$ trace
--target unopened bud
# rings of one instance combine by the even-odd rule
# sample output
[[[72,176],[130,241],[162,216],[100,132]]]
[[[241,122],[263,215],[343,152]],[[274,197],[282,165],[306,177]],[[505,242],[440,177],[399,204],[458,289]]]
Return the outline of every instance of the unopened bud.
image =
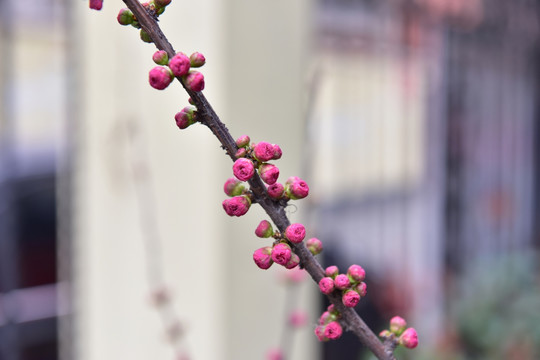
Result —
[[[266,163],[264,163],[259,166],[259,173],[261,178],[266,184],[270,185],[275,184],[279,176],[279,168],[274,165]]]
[[[413,328],[408,328],[403,332],[399,338],[399,343],[403,346],[410,349],[416,348],[418,344],[418,338],[416,330]]]
[[[180,129],[184,129],[188,127],[196,122],[196,108],[192,106],[189,106],[185,107],[179,112],[175,115],[175,120],[177,125]]]
[[[251,200],[246,196],[236,196],[231,198],[224,200],[222,204],[225,211],[229,216],[237,216],[237,217],[245,215],[249,209],[251,204]]]
[[[246,181],[252,178],[255,172],[254,165],[252,161],[246,158],[239,158],[234,162],[233,167],[233,173],[235,177],[242,181]]]
[[[272,251],[272,247],[268,246],[256,250],[253,255],[253,259],[257,266],[260,268],[265,270],[269,268],[273,264],[272,255],[271,257]]]
[[[190,55],[190,61],[191,67],[198,68],[196,67],[200,67],[204,65],[206,60],[205,59],[204,55],[198,52],[196,52]]]
[[[405,320],[402,317],[398,316],[394,316],[390,321],[390,331],[397,335],[398,336],[402,334],[406,328],[407,324]]]
[[[292,252],[291,259],[283,266],[287,269],[292,269],[299,265],[300,261],[300,260],[299,256],[293,253]]]
[[[169,62],[169,66],[174,75],[178,77],[181,76],[188,74],[190,67],[190,61],[188,57],[184,54],[182,53],[177,53],[171,58]]]
[[[262,238],[267,238],[271,237],[274,233],[274,231],[270,222],[266,220],[262,220],[257,227],[255,231],[256,236]]]
[[[130,25],[134,21],[134,17],[132,11],[127,8],[122,8],[119,12],[117,16],[117,20],[119,24],[124,25]],[[162,65],[166,65],[164,64],[159,64]]]
[[[323,277],[319,282],[319,287],[322,293],[327,295],[333,292],[335,287],[334,280],[330,277]]]
[[[334,278],[335,287],[340,290],[344,290],[348,288],[351,285],[348,276],[344,274],[339,274]]]
[[[186,75],[185,79],[185,83],[188,88],[193,91],[198,92],[202,91],[205,87],[205,83],[203,74],[197,71],[191,71]]]
[[[145,31],[145,30],[141,28],[140,31],[140,39],[144,42],[148,43],[152,43],[153,41],[149,33]]]
[[[364,282],[362,282],[360,283],[354,287],[354,290],[359,293],[359,294],[361,297],[365,297],[367,294],[367,284]]]
[[[268,187],[267,191],[269,196],[270,197],[277,200],[282,198],[282,197],[284,193],[284,186],[281,184],[276,182]]]
[[[274,155],[274,147],[272,144],[263,141],[258,143],[254,145],[253,152],[254,150],[254,155],[259,161],[264,162],[273,159]]]
[[[246,157],[247,153],[247,152],[246,148],[240,148],[236,151],[235,156],[235,158],[242,158]]]
[[[238,147],[241,148],[248,146],[250,142],[250,137],[247,135],[243,135],[238,138],[237,138],[235,142]]]
[[[228,179],[227,179],[224,185],[224,192],[229,196],[237,196],[242,194],[245,188],[245,185],[240,181],[235,178],[230,178]]]
[[[149,82],[152,87],[156,89],[161,90],[165,89],[171,82],[173,78],[172,74],[168,68],[162,66],[158,66],[149,71]]]
[[[277,263],[284,266],[290,261],[292,256],[292,252],[290,247],[288,244],[282,243],[278,243],[273,247],[272,254],[272,260]]]
[[[351,265],[348,269],[347,274],[351,279],[352,281],[357,282],[362,282],[365,278],[365,271],[361,266],[354,264],[355,265]]]
[[[316,255],[322,252],[323,248],[322,243],[319,239],[315,238],[311,238],[306,241],[306,245],[309,251],[314,255]]]
[[[154,53],[152,58],[155,63],[159,65],[167,65],[168,63],[168,54],[163,50],[159,50]]]
[[[328,277],[334,278],[339,274],[339,270],[337,266],[333,265],[332,266],[328,266],[325,270],[325,275]]]
[[[331,340],[333,340],[337,339],[341,337],[343,331],[341,326],[338,321],[333,321],[326,325],[325,328],[324,333],[325,337]]]
[[[342,301],[345,306],[350,307],[355,307],[358,303],[360,299],[360,296],[356,291],[352,290],[346,290],[342,297]]]
[[[304,226],[305,225],[303,225],[299,223],[295,223],[288,226],[285,231],[285,235],[290,241],[294,243],[298,243],[302,242],[305,237],[306,230]]]

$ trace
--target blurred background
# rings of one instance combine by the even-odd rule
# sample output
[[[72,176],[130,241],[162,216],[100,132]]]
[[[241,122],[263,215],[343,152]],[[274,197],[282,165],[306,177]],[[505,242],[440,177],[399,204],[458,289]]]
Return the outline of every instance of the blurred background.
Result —
[[[320,237],[326,249],[320,257],[324,265],[337,264],[343,272],[353,262],[367,269],[368,294],[356,309],[377,334],[392,316],[399,314],[419,331],[420,347],[396,353],[399,359],[540,359],[540,279],[537,250],[540,244],[540,133],[539,0],[333,0],[263,1],[173,0],[159,22],[177,52],[201,52],[207,57],[205,94],[234,137],[247,134],[255,141],[278,143],[283,150],[280,181],[299,175],[310,184],[310,196],[287,207],[291,220],[305,222],[310,237]],[[312,280],[293,281],[275,267],[263,272],[252,263],[252,251],[270,244],[254,236],[254,228],[266,215],[256,206],[244,217],[231,219],[222,210],[223,182],[232,175],[231,164],[207,128],[197,125],[179,132],[172,116],[187,104],[187,96],[177,83],[160,92],[147,85],[154,46],[140,42],[137,29],[118,25],[115,18],[122,1],[105,0],[102,12],[90,11],[86,0],[0,0],[0,360],[188,359],[265,359],[268,349],[285,346],[287,359],[370,359],[350,333],[335,342],[319,344],[312,333],[325,304]],[[308,323],[300,329],[283,331],[291,308],[308,312]]]

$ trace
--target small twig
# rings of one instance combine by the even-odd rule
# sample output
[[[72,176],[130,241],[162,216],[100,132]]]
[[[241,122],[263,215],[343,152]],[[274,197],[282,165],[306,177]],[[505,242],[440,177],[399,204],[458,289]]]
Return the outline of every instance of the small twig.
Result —
[[[354,333],[365,346],[369,348],[378,359],[385,360],[395,360],[393,354],[387,352],[383,344],[353,309],[344,306],[339,291],[335,291],[327,296],[340,312],[346,328]],[[200,122],[210,128],[232,160],[236,160],[234,155],[238,148],[234,139],[226,127],[221,121],[205,97],[201,92],[191,91],[179,76],[178,79],[193,101],[198,111]],[[176,52],[163,33],[155,19],[151,16],[137,0],[122,0],[134,14],[143,29],[149,34],[158,49],[166,51],[170,59],[174,56]],[[248,181],[257,203],[265,210],[279,230],[284,233],[290,222],[284,211],[284,207],[267,196],[266,188],[259,176],[256,174]],[[300,259],[300,263],[317,284],[324,276],[324,271],[321,265],[310,252],[303,243],[296,244],[292,243],[291,247]]]

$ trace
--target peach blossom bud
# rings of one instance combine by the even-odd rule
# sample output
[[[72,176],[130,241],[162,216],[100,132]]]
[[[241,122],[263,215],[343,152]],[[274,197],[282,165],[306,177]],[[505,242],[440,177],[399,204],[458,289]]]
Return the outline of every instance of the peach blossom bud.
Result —
[[[324,325],[331,321],[333,321],[336,319],[332,319],[332,316],[330,312],[329,311],[325,311],[320,317],[319,320],[319,325]]]
[[[265,162],[272,159],[274,156],[274,146],[271,144],[267,142],[260,142],[254,145],[254,155],[256,159],[262,162]]]
[[[243,135],[238,138],[237,138],[235,142],[238,147],[241,148],[248,146],[250,142],[250,137],[247,135]]]
[[[285,235],[290,241],[294,243],[298,243],[302,242],[305,237],[306,232],[305,228],[302,224],[298,223],[295,223],[288,226],[285,231]]]
[[[256,250],[253,255],[253,259],[257,266],[260,268],[265,270],[269,268],[273,264],[272,255],[271,257],[272,251],[272,247],[268,246]]]
[[[195,104],[194,100],[190,97],[188,99],[189,104],[194,105],[195,105]]]
[[[342,297],[342,301],[345,306],[350,307],[355,307],[358,303],[360,299],[360,296],[356,291],[352,290],[346,290]]]
[[[275,184],[279,176],[279,168],[274,165],[266,163],[264,163],[259,166],[259,173],[261,178],[266,184],[270,185]]]
[[[349,278],[344,274],[340,274],[336,276],[334,280],[335,287],[340,290],[344,290],[348,288],[351,284]]]
[[[329,340],[324,334],[325,332],[325,327],[326,326],[320,325],[316,327],[314,332],[320,342],[325,342]]]
[[[364,282],[362,282],[360,283],[354,287],[354,290],[359,293],[359,294],[361,297],[365,297],[367,294],[367,284]]]
[[[329,277],[334,278],[339,274],[339,270],[337,266],[333,265],[328,267],[325,269],[325,275]]]
[[[418,339],[416,330],[413,328],[408,328],[403,332],[399,338],[399,343],[403,346],[410,349],[416,348],[418,344]]]
[[[246,181],[252,178],[255,172],[254,165],[252,161],[246,158],[239,158],[234,162],[233,167],[233,173],[235,177],[242,181]]]
[[[168,68],[162,66],[158,66],[149,71],[149,82],[152,87],[156,89],[161,90],[165,89],[171,82],[173,78],[172,74]]]
[[[155,63],[159,65],[167,65],[168,63],[168,54],[163,50],[159,50],[154,53],[152,58]]]
[[[287,269],[292,269],[299,265],[300,261],[300,259],[297,254],[292,253],[291,258],[284,266]]]
[[[314,255],[316,255],[322,252],[323,248],[322,243],[319,239],[315,238],[311,238],[306,241],[306,245],[309,251]]]
[[[379,333],[379,337],[385,338],[389,338],[392,334],[389,330],[384,330]]]
[[[401,335],[406,328],[407,324],[405,320],[402,317],[398,316],[394,316],[390,321],[390,331],[397,335]]]
[[[324,336],[330,340],[334,340],[340,338],[342,334],[342,328],[340,324],[336,321],[335,321],[328,323],[325,327],[324,332]]]
[[[185,107],[179,112],[175,115],[175,120],[177,125],[180,129],[184,129],[188,127],[196,122],[196,108],[192,106],[189,106]]]
[[[361,266],[354,264],[355,265],[351,265],[348,269],[347,274],[351,279],[352,281],[357,282],[362,282],[365,278],[365,271]]]
[[[306,313],[304,311],[300,310],[295,310],[289,314],[288,321],[289,325],[293,326],[291,327],[299,328],[307,324],[308,317]]]
[[[225,211],[229,216],[236,216],[238,217],[244,215],[249,209],[251,204],[251,200],[246,196],[237,196],[224,200],[222,204]]]
[[[103,0],[90,0],[89,3],[89,8],[91,9],[98,10],[102,10]]]
[[[306,182],[298,177],[294,177],[294,181],[289,181],[291,178],[286,182],[285,189],[286,194],[292,199],[296,200],[304,198],[309,195],[309,188]]]
[[[145,30],[141,28],[140,31],[140,39],[144,42],[148,43],[152,43],[153,41],[149,33],[145,31]]]
[[[266,220],[262,220],[257,227],[255,231],[256,236],[262,238],[267,238],[271,237],[274,233],[272,226],[270,222]]]
[[[224,185],[224,192],[229,196],[237,196],[242,194],[245,188],[244,184],[235,178],[231,178],[227,179]]]
[[[292,256],[292,252],[290,247],[288,244],[284,243],[279,243],[275,245],[274,246],[272,252],[272,260],[277,263],[284,266],[290,261]]]
[[[274,151],[273,160],[277,160],[281,158],[282,156],[282,151],[279,145],[275,144],[273,144]]]
[[[203,74],[197,71],[190,71],[185,78],[185,83],[188,88],[189,89],[196,92],[199,92],[203,90],[205,86],[205,83]]]
[[[117,20],[119,24],[124,25],[130,25],[134,21],[134,17],[132,12],[127,8],[122,8],[119,12],[117,16]],[[159,65],[163,65],[165,64],[161,64]]]
[[[198,52],[196,52],[190,55],[190,61],[191,67],[198,68],[196,67],[200,67],[204,65],[206,60],[205,59],[204,55]]]
[[[269,197],[270,197],[277,200],[278,199],[282,198],[282,197],[284,193],[284,188],[282,184],[276,182],[268,187],[268,189],[267,189]]]
[[[171,2],[171,0],[154,0],[155,5],[159,7],[163,8],[170,4]]]
[[[236,151],[235,156],[235,158],[242,158],[246,157],[247,153],[247,152],[246,148],[240,148]]]
[[[190,67],[190,61],[188,57],[184,54],[182,53],[176,53],[169,61],[169,66],[171,70],[175,76],[183,76],[187,74],[188,74]]]
[[[325,294],[329,294],[333,292],[335,287],[335,285],[333,279],[329,277],[323,277],[319,282],[319,287],[322,293]]]

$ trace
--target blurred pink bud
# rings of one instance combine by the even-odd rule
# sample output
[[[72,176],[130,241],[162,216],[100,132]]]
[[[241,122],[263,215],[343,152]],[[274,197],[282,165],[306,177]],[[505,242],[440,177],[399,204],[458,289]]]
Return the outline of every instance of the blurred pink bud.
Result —
[[[316,327],[314,332],[320,342],[324,342],[329,340],[325,335],[325,327],[324,325],[320,325]]]
[[[165,89],[171,82],[173,78],[171,71],[167,68],[162,66],[158,66],[149,71],[149,82],[152,87],[156,89],[161,90]]]
[[[337,320],[337,316],[328,311],[326,311],[320,316],[319,320],[319,324],[321,325],[325,325],[330,322],[333,321]]]
[[[266,220],[262,220],[257,227],[255,231],[256,236],[262,238],[267,238],[271,237],[274,233],[272,226],[270,222]]]
[[[240,148],[236,151],[235,156],[235,158],[243,158],[247,155],[247,151],[246,148]]]
[[[89,3],[90,10],[91,9],[98,10],[102,10],[103,0],[90,0]]]
[[[169,66],[175,77],[176,76],[183,76],[187,74],[188,74],[190,67],[190,61],[188,57],[184,54],[182,53],[178,53],[173,57],[171,58],[169,62]]]
[[[291,258],[284,266],[287,269],[292,269],[299,265],[300,261],[300,259],[297,254],[292,253]]]
[[[285,231],[285,235],[291,242],[296,243],[301,243],[305,237],[306,231],[305,226],[299,223],[295,223],[288,226]]]
[[[283,196],[284,192],[284,188],[282,184],[276,182],[268,187],[267,191],[269,196],[274,199],[279,199]]]
[[[352,290],[347,290],[343,295],[342,297],[342,301],[345,306],[350,307],[355,307],[358,303],[360,299],[360,296],[356,291]]]
[[[194,68],[200,67],[204,65],[206,60],[203,54],[199,53],[200,52],[196,52],[190,55],[190,61],[191,67],[196,67]]]
[[[271,144],[267,142],[260,142],[254,145],[254,154],[257,159],[262,162],[265,162],[274,158],[274,146]]]
[[[155,307],[161,306],[170,301],[170,293],[167,287],[163,286],[158,286],[160,287],[157,287],[151,292],[150,297],[151,302]]]
[[[355,282],[362,282],[365,278],[365,271],[361,266],[354,264],[348,268],[347,275]]]
[[[242,148],[248,146],[250,142],[250,137],[247,135],[243,135],[236,139],[236,145],[240,148]]]
[[[254,165],[252,161],[246,158],[239,158],[234,162],[233,167],[233,173],[235,177],[242,181],[246,181],[252,178],[255,172]]]
[[[275,144],[273,144],[274,151],[273,160],[277,160],[281,158],[282,156],[282,151],[279,145]]]
[[[327,277],[323,277],[319,282],[319,287],[322,293],[325,294],[329,294],[333,292],[335,287],[333,278]]]
[[[337,321],[333,321],[326,325],[324,331],[324,336],[328,338],[329,339],[333,340],[337,339],[341,337],[343,331],[341,326]]]
[[[287,280],[294,283],[298,283],[304,280],[306,276],[306,274],[304,270],[299,268],[295,268],[285,272],[285,276],[286,280]]]
[[[159,65],[167,65],[168,63],[168,54],[163,50],[159,50],[154,53],[152,58],[155,63]]]
[[[339,270],[337,266],[333,265],[328,267],[325,269],[325,275],[329,277],[334,278],[339,274]]]
[[[282,352],[281,349],[275,348],[276,349],[271,349],[267,352],[266,359],[269,360],[284,360],[284,357]]]
[[[188,127],[196,122],[195,116],[196,112],[196,108],[192,106],[189,106],[185,107],[179,112],[175,115],[175,120],[177,125],[180,129],[184,129]]]
[[[390,321],[390,331],[394,333],[399,336],[400,335],[401,335],[406,328],[407,324],[405,320],[402,317],[398,316],[394,316]]]
[[[251,203],[249,197],[245,196],[237,196],[224,200],[222,204],[225,211],[229,216],[236,216],[238,217],[246,214],[250,207]]]
[[[362,282],[360,283],[354,287],[354,290],[359,293],[359,294],[361,297],[365,297],[367,294],[367,284],[364,282]]]
[[[132,12],[127,8],[122,8],[119,12],[117,16],[117,20],[119,24],[124,25],[130,25],[134,21],[134,17]],[[167,65],[165,64],[158,64],[161,65]]]
[[[189,89],[196,92],[199,92],[203,90],[205,86],[205,83],[203,74],[197,71],[190,71],[185,78],[185,83],[188,88]]]
[[[273,263],[272,256],[271,258],[272,251],[272,247],[268,246],[256,250],[253,255],[253,259],[257,266],[260,268],[265,270],[269,268]]]
[[[307,312],[305,312],[301,310],[296,310],[292,312],[289,315],[288,321],[291,326],[297,328],[301,327],[307,324],[308,317],[306,313]]]
[[[323,248],[322,243],[319,239],[315,238],[311,238],[306,241],[306,245],[309,251],[314,255],[316,255],[322,252]]]
[[[340,274],[336,276],[334,280],[335,287],[340,290],[344,290],[348,288],[351,284],[349,279],[347,275],[343,274]]]
[[[272,260],[277,263],[284,266],[290,261],[292,256],[292,252],[290,247],[288,244],[282,243],[278,243],[273,247],[272,254]]]
[[[413,328],[407,328],[401,335],[399,339],[399,343],[405,347],[411,349],[416,348],[418,344],[418,338],[416,330]]]
[[[227,179],[224,185],[224,192],[229,196],[237,196],[242,194],[245,188],[244,184],[235,178],[231,178]]]
[[[264,163],[259,166],[259,173],[261,178],[266,184],[270,185],[275,184],[279,176],[279,168],[274,165],[266,163]]]

